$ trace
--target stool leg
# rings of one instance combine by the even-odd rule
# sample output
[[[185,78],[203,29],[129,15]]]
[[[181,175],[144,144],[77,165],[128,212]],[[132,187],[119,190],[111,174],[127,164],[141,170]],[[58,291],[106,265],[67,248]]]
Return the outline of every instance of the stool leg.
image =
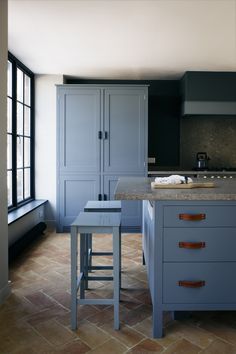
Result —
[[[88,266],[91,267],[92,265],[92,234],[89,234],[88,237]],[[91,273],[91,270],[90,271]]]
[[[121,236],[121,228],[119,228],[119,284],[120,290],[122,286],[121,279],[122,266],[121,259],[122,258],[121,255],[122,251]]]
[[[80,298],[83,299],[84,299],[85,289],[85,282],[84,277],[85,273],[85,250],[86,252],[85,242],[86,234],[80,234],[80,272],[83,273],[83,276],[81,280],[80,287]]]
[[[90,238],[91,234],[85,234],[84,237],[84,245],[85,249],[84,256],[84,280],[85,278],[84,283],[84,287],[86,291],[88,288],[88,282],[87,278],[88,276],[88,272],[89,256],[88,258],[89,248]]]
[[[114,329],[118,330],[120,326],[119,323],[119,308],[120,288],[120,235],[119,228],[117,227],[113,227],[113,274],[114,294]]]
[[[78,247],[77,232],[77,227],[72,225],[71,230],[71,326],[74,331],[77,327],[77,256],[78,252],[77,245]]]

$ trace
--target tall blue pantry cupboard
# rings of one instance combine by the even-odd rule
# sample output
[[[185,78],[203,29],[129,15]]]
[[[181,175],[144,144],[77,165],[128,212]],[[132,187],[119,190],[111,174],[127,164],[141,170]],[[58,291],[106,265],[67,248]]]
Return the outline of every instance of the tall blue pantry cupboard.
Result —
[[[147,156],[148,90],[147,86],[127,85],[57,85],[57,228],[58,232],[67,231],[70,225],[79,212],[83,210],[84,206],[88,200],[113,200],[115,186],[119,176],[147,176]],[[122,231],[140,231],[142,219],[142,205],[140,201],[123,201],[122,206]]]

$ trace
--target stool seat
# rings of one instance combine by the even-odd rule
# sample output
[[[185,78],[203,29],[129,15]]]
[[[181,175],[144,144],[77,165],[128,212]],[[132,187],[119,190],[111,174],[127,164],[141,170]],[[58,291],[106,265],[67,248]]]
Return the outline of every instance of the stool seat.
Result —
[[[73,330],[77,328],[77,304],[86,305],[114,305],[114,328],[119,330],[119,309],[120,287],[120,255],[121,251],[120,246],[120,235],[121,214],[116,212],[115,213],[107,212],[81,212],[71,225],[71,324]],[[103,276],[99,277],[88,277],[88,271],[89,267],[88,260],[88,245],[89,239],[92,233],[101,234],[107,233],[112,234],[113,242],[113,265],[106,268],[107,269],[113,269],[113,277],[107,277]],[[109,299],[85,299],[85,288],[86,290],[88,280],[113,280],[113,298]],[[80,234],[80,275],[77,274],[78,266],[78,234]],[[77,298],[77,292],[80,287],[80,299]],[[104,266],[97,266],[96,269],[104,269]]]
[[[96,212],[121,212],[121,201],[116,201],[112,200],[110,201],[88,201],[85,206],[84,209],[85,212],[91,212],[89,211]]]
[[[99,233],[99,230],[99,229],[105,227],[106,229],[110,227],[111,228],[120,226],[121,218],[121,217],[120,213],[102,212],[92,212],[94,213],[86,212],[80,212],[79,215],[74,221],[71,225],[72,226],[77,226],[78,232],[81,233],[80,231],[85,229],[88,228],[91,230],[90,228],[94,226],[96,227],[96,233]],[[86,231],[82,231],[82,233],[85,232],[86,234]],[[102,231],[100,229],[100,234]]]

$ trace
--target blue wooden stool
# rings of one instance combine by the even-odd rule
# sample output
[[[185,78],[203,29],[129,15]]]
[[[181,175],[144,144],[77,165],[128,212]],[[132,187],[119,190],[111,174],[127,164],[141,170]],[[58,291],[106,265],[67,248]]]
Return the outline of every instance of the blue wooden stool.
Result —
[[[115,201],[111,200],[113,201],[88,201],[85,206],[84,208],[84,212],[117,212],[121,213],[121,201]],[[92,234],[91,234],[87,237],[88,243],[87,241],[88,249],[88,270],[91,271],[97,269],[97,267],[93,267],[92,264],[92,257],[95,256],[111,256],[114,254],[111,252],[105,252],[107,251],[99,252],[93,252],[92,245]],[[105,267],[99,269],[108,269],[106,265]]]
[[[120,287],[120,241],[121,235],[120,231],[121,217],[120,213],[101,213],[82,212],[79,215],[71,225],[71,326],[74,331],[77,327],[77,304],[106,305],[114,305],[114,329],[119,329],[119,309]],[[100,234],[108,233],[113,235],[113,277],[101,276],[88,276],[88,235],[93,233]],[[85,299],[85,291],[88,280],[90,281],[113,280],[113,298],[109,299]],[[77,272],[78,264],[77,266],[78,258],[78,234],[80,234],[80,272],[79,277]],[[77,298],[77,292],[80,287],[80,299]]]

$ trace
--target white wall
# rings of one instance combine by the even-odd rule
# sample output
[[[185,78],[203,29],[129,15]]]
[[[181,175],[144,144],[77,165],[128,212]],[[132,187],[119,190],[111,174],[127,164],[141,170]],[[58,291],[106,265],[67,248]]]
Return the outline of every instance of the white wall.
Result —
[[[8,29],[7,24],[8,13],[7,8],[7,0],[1,0],[0,3],[0,79],[1,77],[0,84],[0,150],[1,154],[0,163],[0,225],[1,229],[0,234],[0,305],[10,293],[10,289],[8,283],[8,233],[7,210],[7,176],[6,172],[7,154],[7,138],[6,134],[7,128],[7,103],[6,99],[7,95],[7,32]]]
[[[55,84],[63,84],[63,76],[59,75],[36,75],[35,80],[35,144],[36,142],[35,151],[35,173],[36,199],[47,199],[49,202],[45,209],[45,221],[49,227],[55,227],[56,209],[56,89]]]

